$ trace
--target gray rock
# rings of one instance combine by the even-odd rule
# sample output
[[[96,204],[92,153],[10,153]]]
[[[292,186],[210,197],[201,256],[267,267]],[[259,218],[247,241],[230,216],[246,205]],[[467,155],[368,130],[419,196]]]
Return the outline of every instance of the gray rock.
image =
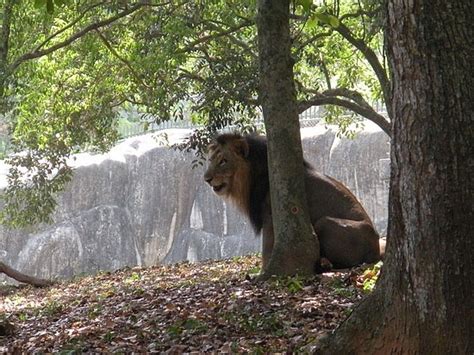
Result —
[[[136,239],[132,232],[129,217],[124,209],[116,206],[98,206],[68,220],[63,221],[41,232],[29,235],[19,253],[14,267],[30,275],[40,275],[45,278],[49,278],[58,276],[68,278],[83,273],[92,273],[102,270],[117,269],[129,265],[136,265],[140,257],[137,248]]]
[[[257,252],[260,248],[260,236],[255,236],[248,221],[232,206],[227,205],[204,184],[202,178],[204,167],[191,168],[191,162],[196,158],[190,153],[183,153],[159,145],[151,134],[126,140],[104,155],[79,154],[74,159],[75,175],[71,183],[61,195],[52,225],[40,225],[21,230],[10,230],[0,226],[0,257],[4,262],[25,273],[42,278],[69,278],[75,275],[95,273],[100,270],[114,270],[125,266],[146,265],[225,258]],[[387,218],[388,184],[387,173],[388,137],[378,129],[369,127],[354,140],[337,138],[334,132],[319,126],[302,130],[303,144],[306,159],[316,168],[344,182],[360,199],[380,232],[385,233]],[[168,137],[171,142],[179,140],[187,130],[168,130]],[[0,186],[5,186],[6,167],[2,165],[0,171]]]

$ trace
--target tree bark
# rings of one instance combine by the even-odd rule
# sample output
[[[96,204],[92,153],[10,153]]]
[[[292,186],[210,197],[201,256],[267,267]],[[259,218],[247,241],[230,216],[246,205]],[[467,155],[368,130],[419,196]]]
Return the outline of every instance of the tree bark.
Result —
[[[44,287],[52,285],[53,283],[52,281],[41,279],[26,275],[14,269],[7,265],[2,262],[0,262],[0,273],[3,273],[19,282],[25,283],[38,287]]]
[[[389,209],[388,243],[385,264],[376,291],[365,300],[339,328],[334,335],[322,342],[320,353],[407,354],[471,354],[474,350],[474,304],[472,294],[474,283],[472,272],[474,265],[472,254],[474,243],[472,236],[474,176],[474,29],[471,25],[474,3],[470,1],[388,0],[386,31],[390,64],[393,78],[393,134],[391,154],[392,167]]]
[[[8,73],[7,74],[8,63],[8,59],[9,45],[10,35],[11,21],[13,10],[13,0],[7,0],[0,11],[1,11],[2,21],[2,25],[0,28],[0,113],[4,113],[6,109],[4,100]]]
[[[272,275],[281,275],[308,274],[314,273],[316,263],[319,258],[319,245],[310,223],[305,194],[303,157],[293,71],[293,61],[290,50],[291,42],[289,27],[289,0],[281,1],[259,0],[258,4],[257,27],[258,31],[260,70],[260,100],[262,104],[265,126],[267,132],[270,182],[270,194],[274,235],[273,251],[269,262],[263,271],[263,278]]]

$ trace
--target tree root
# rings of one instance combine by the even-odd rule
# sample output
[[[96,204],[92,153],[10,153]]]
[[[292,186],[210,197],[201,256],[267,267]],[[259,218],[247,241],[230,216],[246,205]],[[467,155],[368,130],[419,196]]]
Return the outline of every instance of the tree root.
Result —
[[[26,275],[10,267],[4,263],[0,261],[0,273],[4,273],[5,274],[9,277],[14,279],[19,282],[28,284],[32,285],[36,287],[45,287],[50,286],[54,283],[52,281],[48,280],[41,279]]]
[[[379,331],[382,326],[384,315],[384,308],[377,292],[370,295],[357,306],[352,314],[332,333],[319,340],[315,354],[340,354],[344,353],[349,354],[380,354]]]

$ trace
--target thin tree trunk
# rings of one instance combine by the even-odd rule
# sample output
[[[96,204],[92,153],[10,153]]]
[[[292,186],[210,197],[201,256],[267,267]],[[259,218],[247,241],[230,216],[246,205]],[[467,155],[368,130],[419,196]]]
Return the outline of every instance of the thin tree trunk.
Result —
[[[260,66],[260,98],[262,103],[265,125],[267,131],[272,215],[275,239],[271,258],[262,276],[279,275],[310,274],[314,272],[316,263],[319,258],[319,244],[313,233],[306,205],[303,158],[293,72],[293,62],[290,49],[291,43],[289,27],[289,0],[282,1],[260,0],[258,4],[258,15],[257,20]]]
[[[14,0],[6,0],[1,11],[2,24],[0,28],[0,114],[5,112],[7,109],[5,103],[5,89],[6,89],[8,73],[7,72],[8,64],[9,42],[10,38],[11,22],[13,12]],[[0,261],[0,273],[3,273],[19,282],[26,283],[39,287],[51,285],[50,281],[39,279],[21,273]]]
[[[19,282],[24,283],[25,283],[38,287],[44,287],[52,285],[53,283],[52,281],[41,279],[26,275],[14,269],[7,265],[2,262],[0,262],[0,273],[3,273]]]
[[[474,350],[474,304],[473,299],[474,279],[471,272],[474,268],[472,226],[474,220],[473,203],[474,181],[474,29],[471,25],[474,3],[470,1],[415,1],[389,0],[387,10],[387,39],[393,79],[393,134],[391,156],[392,164],[387,255],[381,278],[376,291],[363,302],[332,336],[323,343],[320,353],[401,354],[471,354]]]
[[[4,104],[6,84],[8,73],[7,74],[8,62],[9,43],[10,37],[10,33],[11,21],[13,10],[13,0],[6,0],[6,1],[1,10],[2,24],[0,28],[0,113],[3,113],[5,109]]]

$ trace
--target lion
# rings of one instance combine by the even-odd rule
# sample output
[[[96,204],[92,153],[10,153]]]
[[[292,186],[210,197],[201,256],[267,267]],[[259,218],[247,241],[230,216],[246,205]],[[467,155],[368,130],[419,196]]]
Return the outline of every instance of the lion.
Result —
[[[316,171],[305,160],[305,182],[310,219],[320,245],[320,259],[324,265],[315,265],[315,271],[320,272],[332,268],[349,268],[365,263],[372,263],[381,259],[381,247],[379,243],[379,236],[365,210],[353,194],[340,182]],[[237,133],[226,133],[218,136],[208,147],[209,165],[204,175],[204,179],[212,188],[216,194],[234,203],[249,219],[256,233],[262,232],[262,262],[264,270],[268,263],[272,252],[274,239],[269,190],[269,176],[267,164],[267,145],[265,137],[254,135],[243,136]]]

